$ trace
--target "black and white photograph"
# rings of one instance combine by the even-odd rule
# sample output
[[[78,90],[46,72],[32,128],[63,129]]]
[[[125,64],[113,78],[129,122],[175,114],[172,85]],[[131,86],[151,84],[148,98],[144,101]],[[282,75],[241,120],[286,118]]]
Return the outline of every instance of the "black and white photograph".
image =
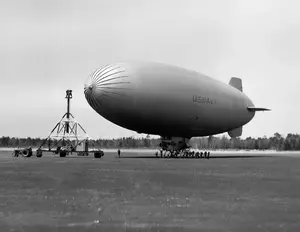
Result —
[[[83,232],[110,231],[239,232],[296,232],[300,231],[300,58],[300,1],[291,0],[43,0],[0,0],[0,232],[48,232],[52,231]]]

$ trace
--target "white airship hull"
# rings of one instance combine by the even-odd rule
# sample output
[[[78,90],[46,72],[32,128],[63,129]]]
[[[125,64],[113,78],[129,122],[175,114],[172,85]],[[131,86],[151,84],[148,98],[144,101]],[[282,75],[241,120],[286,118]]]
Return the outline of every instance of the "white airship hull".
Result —
[[[231,86],[196,72],[173,66],[158,63],[136,62],[128,63],[124,62],[107,66],[94,72],[87,81],[85,87],[85,93],[87,100],[94,110],[111,122],[126,128],[140,133],[155,134],[167,136],[191,137],[211,135],[229,131],[242,126],[249,122],[255,116],[255,111],[249,111],[246,107],[254,107],[252,101],[242,92]]]

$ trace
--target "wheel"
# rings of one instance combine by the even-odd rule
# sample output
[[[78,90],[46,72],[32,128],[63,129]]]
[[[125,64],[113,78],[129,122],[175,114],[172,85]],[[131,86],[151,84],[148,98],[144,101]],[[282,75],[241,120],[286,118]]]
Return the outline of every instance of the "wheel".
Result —
[[[210,156],[210,152],[208,152],[207,154],[207,158],[208,160]]]
[[[28,158],[32,156],[32,150],[28,150],[26,149],[22,151],[22,156],[24,157],[28,157]]]
[[[94,158],[100,158],[104,155],[102,153],[104,152],[96,151],[98,152],[94,152]]]
[[[36,156],[39,158],[43,156],[41,155],[43,155],[41,150],[37,150],[36,152]]]
[[[61,158],[62,157],[66,157],[67,153],[67,151],[65,150],[60,150],[59,154]]]

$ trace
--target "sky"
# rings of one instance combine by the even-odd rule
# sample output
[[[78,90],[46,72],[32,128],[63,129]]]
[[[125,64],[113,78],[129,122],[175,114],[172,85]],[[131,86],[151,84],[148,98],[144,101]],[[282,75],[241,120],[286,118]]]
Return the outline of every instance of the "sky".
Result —
[[[118,126],[108,121],[99,115],[88,105],[83,92],[84,83],[91,73],[104,65],[123,60],[150,60],[175,65],[200,72],[226,83],[234,76],[242,78],[244,91],[253,101],[256,106],[271,108],[271,112],[259,112],[243,129],[243,137],[254,137],[271,136],[276,132],[283,134],[300,132],[300,90],[300,2],[296,0],[194,0],[94,0],[0,0],[0,81],[0,136],[30,137],[46,137],[66,111],[65,90],[73,89],[73,98],[71,102],[71,112],[92,138],[116,138],[126,136],[139,137],[137,133]]]

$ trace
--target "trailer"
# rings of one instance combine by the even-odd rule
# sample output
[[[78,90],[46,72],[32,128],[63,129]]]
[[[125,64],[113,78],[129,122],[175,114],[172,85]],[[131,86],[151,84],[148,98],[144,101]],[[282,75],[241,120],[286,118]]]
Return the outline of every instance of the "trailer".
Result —
[[[47,143],[53,145],[46,148],[42,146],[41,146],[37,149],[36,154],[37,157],[41,157],[43,156],[43,152],[51,152],[55,155],[59,155],[59,157],[63,157],[75,155],[80,156],[88,156],[93,153],[94,157],[95,158],[100,158],[104,156],[104,152],[100,149],[95,148],[89,149],[88,140],[86,140],[79,142],[74,146],[71,141],[65,141],[67,140],[61,141],[52,142],[49,138]]]

